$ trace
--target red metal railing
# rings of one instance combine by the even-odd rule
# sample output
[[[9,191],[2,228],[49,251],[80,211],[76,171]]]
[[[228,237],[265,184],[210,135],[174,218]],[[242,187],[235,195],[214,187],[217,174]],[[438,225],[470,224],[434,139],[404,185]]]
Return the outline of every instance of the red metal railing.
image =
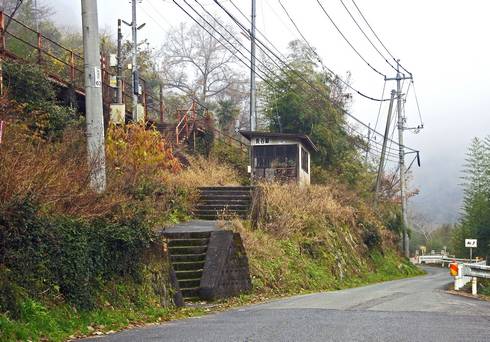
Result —
[[[80,95],[84,95],[84,62],[81,53],[62,45],[51,38],[0,11],[0,57],[40,65],[51,80],[67,88],[71,88]],[[198,113],[207,112],[206,108],[194,101],[188,110],[177,110],[176,143],[178,144],[186,141],[195,129],[205,130],[205,125],[201,125]],[[146,80],[140,78],[143,90],[140,100],[144,107],[146,120],[163,122],[165,117],[162,88],[160,84],[158,97],[149,87]],[[101,64],[103,83],[103,100],[106,110],[114,100],[116,93],[116,89],[110,86],[111,77],[116,76],[111,71],[106,58],[101,56]],[[246,144],[218,129],[214,128],[215,136],[224,143],[239,148],[243,151],[247,150]],[[132,83],[122,80],[122,87],[123,101],[129,111],[132,107]],[[3,84],[0,71],[0,88]],[[0,89],[0,94],[4,92]]]
[[[83,56],[72,49],[67,48],[57,42],[53,39],[35,30],[21,22],[0,11],[0,53],[3,57],[28,63],[40,65],[51,80],[63,86],[74,89],[79,94],[84,95],[84,67]],[[146,119],[163,120],[164,114],[163,97],[155,96],[144,79],[139,79],[144,89],[139,101],[144,105]],[[101,57],[101,65],[103,81],[103,98],[106,109],[115,97],[116,89],[111,87],[110,80],[116,75],[110,71],[106,57]],[[132,106],[132,91],[130,82],[123,82],[123,101],[129,110]],[[9,28],[5,29],[7,21]]]
[[[175,128],[176,139],[176,143],[178,144],[188,139],[191,133],[195,128],[197,116],[196,106],[196,102],[194,100],[192,104],[188,110],[182,111],[177,111],[177,124]]]

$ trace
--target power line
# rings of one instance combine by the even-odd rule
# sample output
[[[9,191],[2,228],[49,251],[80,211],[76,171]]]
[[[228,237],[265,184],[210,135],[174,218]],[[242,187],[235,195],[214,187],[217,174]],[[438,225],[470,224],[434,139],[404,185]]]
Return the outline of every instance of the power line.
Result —
[[[222,45],[230,51],[228,47],[224,43],[220,41],[206,28],[200,23],[188,12],[179,4],[174,0],[173,2],[193,20],[202,28],[215,39],[219,41]],[[301,79],[311,87],[319,94],[324,97],[327,101],[331,102],[331,100],[325,97],[325,95],[320,92],[316,87],[311,85],[308,80],[304,79],[304,77],[295,70],[293,68],[292,71],[296,73]],[[339,108],[343,113],[352,118],[360,124],[365,126],[365,124],[354,116],[343,109]],[[291,68],[287,63],[283,61],[276,55],[264,44],[259,40],[264,47],[270,52],[280,61],[287,67],[291,69]],[[244,28],[243,24],[240,23],[235,17],[225,10],[226,13],[242,28]],[[357,133],[359,133],[356,129],[350,126],[350,128]],[[219,32],[213,27],[205,20],[212,29]],[[242,63],[249,67],[243,60],[239,59]],[[382,136],[378,131],[373,131],[377,134]],[[228,40],[221,35],[229,44],[229,40]],[[261,79],[268,83],[262,76]],[[215,0],[215,1],[221,8],[221,5]],[[192,8],[189,4],[185,1],[188,6]],[[360,136],[364,136],[361,133]]]
[[[381,112],[382,106],[382,104],[384,103],[380,102],[378,110],[378,112],[374,129],[377,129]],[[386,81],[385,79],[383,87],[382,94],[381,98],[384,98],[384,96],[386,85]]]
[[[319,5],[324,13],[336,29],[343,38],[353,50],[372,70],[385,78],[387,77],[387,76],[372,66],[359,52],[347,38],[337,25],[333,19],[326,10],[325,8],[320,1],[321,0],[316,0]]]
[[[419,102],[415,88],[415,84],[412,78],[412,85],[415,99],[418,113],[419,115],[420,123],[420,125],[423,129],[424,125],[420,108],[419,103]]]
[[[277,0],[285,13],[303,40],[311,51],[315,56],[322,67],[332,74],[333,76],[350,89],[358,94],[363,97],[373,101],[380,102],[389,101],[389,99],[380,99],[369,96],[358,90],[345,81],[340,77],[334,73],[331,69],[324,65],[322,60],[316,51],[305,37],[292,17],[286,8],[283,4],[281,0]]]
[[[390,67],[397,71],[396,67],[388,61],[388,60],[374,44],[362,28],[354,17],[349,9],[345,4],[344,0],[340,0],[340,1],[344,8],[347,12],[356,25],[370,44],[377,52]]]
[[[394,61],[398,63],[399,66],[409,74],[412,75],[406,68],[404,68],[387,48],[376,33],[365,17],[355,1],[356,0],[352,0],[352,1],[362,18],[378,41],[390,56]]]
[[[279,57],[272,51],[271,51],[269,47],[263,43],[260,39],[256,38],[258,42],[274,56],[278,60],[287,68],[291,70],[294,73],[319,94],[324,97],[326,96],[322,93],[306,79],[296,70],[292,68],[289,64],[284,61]],[[366,124],[343,108],[337,108],[343,113],[351,118],[358,123],[377,135],[383,137],[383,134],[371,128]],[[244,30],[247,30],[245,26],[237,19],[223,6],[216,0],[214,0],[217,5],[240,27]],[[415,152],[417,150],[411,149],[413,148],[405,147],[408,149]],[[399,144],[391,139],[390,139],[391,143]],[[327,101],[332,103],[330,99],[326,98]],[[350,127],[357,132],[352,126]],[[283,72],[285,70],[282,68]]]

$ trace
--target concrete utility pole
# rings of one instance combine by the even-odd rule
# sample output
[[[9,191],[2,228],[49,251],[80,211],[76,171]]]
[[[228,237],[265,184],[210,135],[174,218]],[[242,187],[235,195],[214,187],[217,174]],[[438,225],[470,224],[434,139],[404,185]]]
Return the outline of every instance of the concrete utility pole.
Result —
[[[256,43],[255,39],[256,31],[256,0],[252,0],[251,26],[251,30],[250,34],[251,38],[251,67],[250,90],[250,127],[251,131],[256,131],[256,119],[257,115],[256,110]]]
[[[395,90],[391,90],[391,96],[388,113],[386,126],[385,131],[382,148],[380,160],[378,168],[378,172],[376,181],[375,194],[377,199],[379,194],[379,190],[384,170],[385,159],[387,143],[391,124],[391,120],[394,100],[396,94]]]
[[[404,119],[402,109],[402,96],[401,82],[402,78],[399,69],[399,59],[397,62],[397,74],[396,78],[397,84],[397,104],[398,124],[399,146],[399,161],[400,183],[401,210],[403,230],[403,245],[404,253],[407,258],[409,257],[409,248],[408,225],[407,215],[406,208],[407,201],[406,200],[405,167],[405,160],[404,139],[403,135],[404,131]]]
[[[139,89],[139,76],[137,64],[137,54],[138,48],[137,33],[138,29],[137,24],[137,13],[136,9],[137,5],[137,0],[132,0],[132,23],[131,21],[132,31],[133,50],[132,59],[132,78],[133,96],[132,111],[133,121],[137,121],[137,109]]]
[[[88,160],[91,169],[90,179],[90,183],[93,189],[98,192],[104,192],[106,185],[105,152],[103,111],[102,92],[102,82],[100,58],[97,0],[81,0],[84,56],[85,93],[86,115],[87,144]]]
[[[39,32],[39,16],[38,1],[36,0],[34,0],[34,14],[35,20],[36,32]]]
[[[397,84],[397,92],[396,90],[397,101],[398,123],[397,123],[399,138],[399,161],[400,183],[401,210],[403,230],[403,250],[406,257],[409,257],[409,247],[408,226],[407,209],[406,211],[407,201],[406,195],[405,162],[405,151],[403,134],[405,129],[405,120],[402,109],[403,96],[401,86],[401,80],[413,79],[411,74],[408,76],[400,73],[400,67],[399,60],[397,60],[397,73],[395,78],[385,78],[385,81],[389,81],[396,80]]]
[[[117,92],[116,101],[119,105],[123,102],[122,75],[122,37],[123,39],[122,32],[122,20],[118,19],[117,43]]]
[[[368,139],[367,145],[365,157],[365,160],[366,164],[368,163],[369,159],[370,146],[371,138],[371,129],[370,124],[369,122],[368,130],[368,134],[367,141]]]

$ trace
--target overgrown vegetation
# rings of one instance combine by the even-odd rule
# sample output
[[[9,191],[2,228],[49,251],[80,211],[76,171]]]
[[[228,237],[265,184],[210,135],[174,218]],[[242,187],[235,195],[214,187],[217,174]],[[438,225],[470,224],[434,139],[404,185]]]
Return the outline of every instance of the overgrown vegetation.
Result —
[[[90,166],[86,162],[84,122],[72,109],[56,104],[53,87],[45,80],[41,68],[5,63],[7,96],[0,99],[0,119],[7,123],[0,151],[0,315],[1,338],[7,340],[63,340],[72,335],[85,334],[101,326],[115,330],[131,324],[168,319],[176,314],[171,302],[172,292],[168,278],[168,267],[158,232],[165,225],[187,220],[197,197],[196,188],[200,186],[246,184],[250,180],[246,170],[248,155],[214,137],[214,117],[206,115],[207,133],[201,136],[193,156],[176,157],[170,144],[156,131],[137,124],[106,127],[107,192],[96,194],[89,187]],[[390,199],[379,204],[377,213],[371,207],[373,175],[361,160],[359,149],[364,142],[346,132],[343,110],[347,96],[329,76],[318,71],[304,47],[294,43],[290,65],[318,86],[324,96],[317,96],[303,88],[302,81],[288,74],[273,80],[283,91],[279,96],[271,89],[266,89],[265,102],[269,128],[273,130],[308,133],[321,148],[313,167],[313,177],[319,185],[303,188],[293,185],[265,184],[254,206],[254,227],[236,220],[234,227],[243,237],[249,257],[256,293],[273,296],[308,291],[332,289],[418,274],[417,270],[395,253],[400,225],[396,202]],[[218,124],[229,131],[237,115],[239,100],[230,101],[225,93],[218,107]],[[185,315],[203,311],[181,311],[176,315]],[[210,90],[203,89],[201,96],[211,96]]]
[[[233,167],[200,157],[191,158],[189,167],[184,170],[167,142],[157,132],[138,125],[108,128],[106,138],[108,184],[106,193],[96,194],[89,186],[90,167],[86,161],[86,142],[81,118],[70,109],[55,104],[52,87],[37,67],[5,63],[8,80],[7,97],[0,98],[0,118],[5,124],[0,154],[0,318],[1,340],[38,339],[63,340],[72,334],[85,333],[90,325],[111,324],[115,330],[130,323],[170,318],[174,314],[168,266],[158,232],[163,225],[187,220],[196,197],[196,186],[239,183]],[[44,89],[30,97],[24,96],[32,85]]]
[[[395,251],[396,235],[387,228],[366,204],[353,193],[345,189],[334,186],[312,186],[304,189],[294,185],[263,184],[261,197],[254,201],[260,207],[254,209],[258,218],[257,227],[252,228],[240,221],[233,221],[234,228],[241,234],[248,254],[255,289],[262,293],[279,295],[285,293],[296,293],[306,291],[330,290],[384,280],[421,274],[419,270],[407,261],[399,257]]]

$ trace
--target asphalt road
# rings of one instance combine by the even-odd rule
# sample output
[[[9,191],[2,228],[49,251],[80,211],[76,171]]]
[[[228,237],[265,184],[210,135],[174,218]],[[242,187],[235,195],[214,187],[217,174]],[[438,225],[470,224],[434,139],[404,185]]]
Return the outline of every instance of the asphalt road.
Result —
[[[388,282],[352,289],[293,297],[264,304],[250,306],[197,318],[193,318],[92,339],[99,342],[120,341],[204,341],[208,342],[231,341],[386,341],[490,341],[490,303],[461,297],[445,293],[444,289],[451,280],[446,269],[427,268],[428,276]]]

